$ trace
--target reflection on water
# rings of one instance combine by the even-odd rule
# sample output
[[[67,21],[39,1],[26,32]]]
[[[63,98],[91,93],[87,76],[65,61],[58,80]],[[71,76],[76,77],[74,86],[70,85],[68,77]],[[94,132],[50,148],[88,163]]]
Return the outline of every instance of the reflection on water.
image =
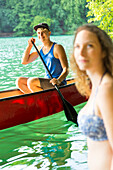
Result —
[[[41,58],[39,58],[32,63],[31,63],[27,65],[22,65],[21,63],[21,59],[24,51],[27,45],[28,39],[31,37],[17,37],[15,38],[0,38],[0,46],[1,44],[0,51],[0,91],[6,89],[16,88],[15,83],[16,78],[21,76],[30,77],[44,77],[44,67],[40,59]],[[51,36],[51,40],[52,40],[63,45],[66,51],[69,60],[69,56],[72,46],[73,36]],[[36,37],[36,45],[39,45],[40,43]],[[70,76],[71,72],[68,76],[69,78]],[[32,48],[33,51],[36,49]]]
[[[1,130],[0,135],[0,153],[1,151],[0,160],[0,169],[16,169],[20,170],[27,169],[32,169],[33,170],[38,169],[45,170],[43,169],[52,170],[60,169],[79,170],[88,170],[87,165],[87,150],[86,139],[81,134],[79,130],[75,125],[75,124],[71,122],[67,122],[64,112],[61,112],[54,115],[49,116],[35,121],[20,125],[10,128],[3,130]],[[82,104],[81,107],[83,106]]]

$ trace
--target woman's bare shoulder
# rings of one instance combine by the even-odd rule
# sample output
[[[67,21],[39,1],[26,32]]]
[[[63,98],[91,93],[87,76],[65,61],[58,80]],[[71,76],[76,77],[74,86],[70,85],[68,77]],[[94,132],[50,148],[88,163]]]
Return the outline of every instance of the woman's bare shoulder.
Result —
[[[104,109],[106,107],[112,107],[113,105],[113,78],[112,77],[108,77],[104,82],[104,84],[103,82],[101,86],[100,84],[99,90],[98,97],[97,101],[98,99],[98,103],[100,107]]]
[[[99,91],[99,95],[102,97],[108,97],[110,94],[110,96],[113,95],[113,78],[108,78],[100,87]]]

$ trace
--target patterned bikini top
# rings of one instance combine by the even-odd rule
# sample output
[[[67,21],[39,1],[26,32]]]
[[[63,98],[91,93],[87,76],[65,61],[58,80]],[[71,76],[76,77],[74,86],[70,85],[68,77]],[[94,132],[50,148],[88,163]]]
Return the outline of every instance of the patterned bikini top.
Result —
[[[79,127],[83,134],[95,141],[101,141],[108,140],[107,133],[106,135],[106,130],[104,125],[103,118],[102,120],[99,116],[95,115],[95,111],[94,107],[95,101],[98,91],[99,86],[98,86],[96,90],[94,99],[93,104],[93,114],[87,114],[89,115],[79,113],[78,116],[78,123]],[[100,84],[103,78],[106,73],[106,71],[101,78],[99,85],[101,85]]]

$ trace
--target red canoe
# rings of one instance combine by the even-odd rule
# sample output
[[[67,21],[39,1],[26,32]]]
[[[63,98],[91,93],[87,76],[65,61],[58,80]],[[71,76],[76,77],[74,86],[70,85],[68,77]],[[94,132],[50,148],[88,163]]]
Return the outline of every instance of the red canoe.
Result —
[[[10,127],[20,124],[35,120],[40,118],[48,116],[54,114],[63,110],[62,102],[56,89],[51,89],[33,93],[29,94],[23,94],[17,89],[12,89],[14,90],[1,91],[0,94],[0,129],[4,129]],[[74,106],[84,102],[87,100],[79,94],[72,80],[68,80],[68,84],[64,86],[61,87],[60,90],[65,99],[69,102]]]

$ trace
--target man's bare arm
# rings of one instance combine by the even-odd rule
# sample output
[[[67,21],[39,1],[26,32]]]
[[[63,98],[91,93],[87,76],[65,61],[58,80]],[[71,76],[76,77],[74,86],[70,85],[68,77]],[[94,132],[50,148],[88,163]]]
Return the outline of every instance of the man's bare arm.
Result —
[[[37,52],[33,52],[30,54],[33,44],[32,44],[31,40],[35,42],[35,39],[31,38],[28,40],[28,45],[23,55],[22,60],[22,64],[27,64],[32,62],[37,59],[38,55]]]

